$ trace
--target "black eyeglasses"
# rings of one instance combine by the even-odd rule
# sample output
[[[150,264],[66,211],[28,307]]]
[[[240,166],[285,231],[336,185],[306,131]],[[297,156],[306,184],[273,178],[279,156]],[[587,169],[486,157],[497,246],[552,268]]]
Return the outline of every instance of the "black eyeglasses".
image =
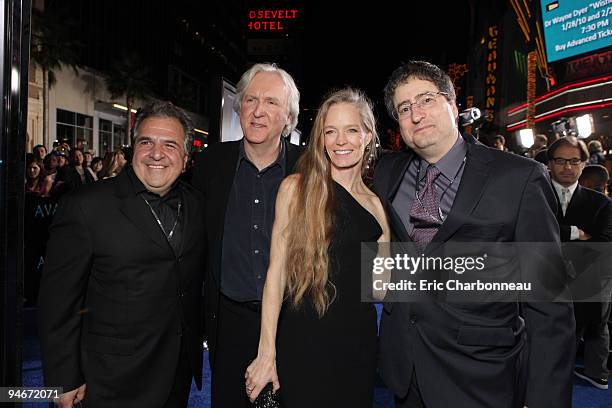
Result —
[[[576,166],[582,163],[582,160],[579,158],[573,158],[569,159],[561,158],[553,158],[552,160],[555,164],[560,166],[564,166],[568,163],[573,166]]]

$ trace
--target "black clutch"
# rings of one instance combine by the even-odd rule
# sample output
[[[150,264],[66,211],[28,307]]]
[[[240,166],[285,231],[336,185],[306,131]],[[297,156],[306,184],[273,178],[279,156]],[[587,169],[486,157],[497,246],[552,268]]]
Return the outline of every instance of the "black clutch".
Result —
[[[253,403],[253,408],[282,408],[278,392],[274,394],[272,383],[268,383],[263,389]]]

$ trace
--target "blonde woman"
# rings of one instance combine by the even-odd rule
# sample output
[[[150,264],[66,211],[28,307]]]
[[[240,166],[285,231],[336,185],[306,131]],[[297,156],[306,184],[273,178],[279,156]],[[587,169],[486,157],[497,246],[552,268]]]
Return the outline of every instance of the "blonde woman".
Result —
[[[297,165],[297,173],[286,178],[281,185],[277,196],[275,220],[273,229],[270,262],[263,295],[261,331],[257,357],[246,371],[246,391],[252,401],[270,381],[275,391],[281,388],[280,397],[284,408],[307,407],[372,407],[376,367],[377,327],[375,306],[360,301],[360,242],[389,241],[389,229],[381,202],[365,184],[363,178],[369,157],[374,155],[377,143],[374,115],[369,100],[359,91],[349,88],[331,93],[321,105],[314,123],[309,146]]]

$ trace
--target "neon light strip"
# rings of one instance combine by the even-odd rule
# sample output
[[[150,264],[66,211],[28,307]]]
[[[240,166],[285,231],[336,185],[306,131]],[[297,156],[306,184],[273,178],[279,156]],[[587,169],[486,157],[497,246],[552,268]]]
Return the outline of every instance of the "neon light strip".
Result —
[[[576,87],[583,85],[591,84],[596,83],[594,86],[605,85],[610,83],[609,79],[612,79],[612,75],[601,77],[596,79],[579,82],[574,84],[570,84],[562,87],[556,90],[543,95],[535,99],[536,104],[545,99],[549,99],[553,95],[557,94],[566,93],[566,91],[571,90]],[[508,114],[509,116],[520,110],[524,109],[527,105],[527,103],[524,103],[516,107],[508,110]],[[575,90],[587,89],[585,86],[580,88],[576,88]]]
[[[571,105],[559,109],[564,109],[556,112],[552,111],[537,115],[535,122],[540,122],[547,119],[564,114],[569,112],[578,111],[589,109],[599,109],[607,107],[612,106],[612,102],[609,102],[612,98],[610,98],[600,101],[595,101],[587,102],[592,105],[579,104]],[[523,120],[506,126],[506,131],[512,131],[523,126],[527,120]],[[598,103],[603,102],[605,103]]]

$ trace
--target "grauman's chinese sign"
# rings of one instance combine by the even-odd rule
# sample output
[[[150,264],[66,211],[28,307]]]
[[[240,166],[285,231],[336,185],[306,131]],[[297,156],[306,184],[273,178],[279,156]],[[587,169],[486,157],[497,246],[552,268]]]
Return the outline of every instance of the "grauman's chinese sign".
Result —
[[[248,15],[248,29],[251,31],[283,31],[287,29],[288,24],[291,20],[295,20],[298,16],[300,10],[294,9],[259,9],[257,10],[249,10]]]

